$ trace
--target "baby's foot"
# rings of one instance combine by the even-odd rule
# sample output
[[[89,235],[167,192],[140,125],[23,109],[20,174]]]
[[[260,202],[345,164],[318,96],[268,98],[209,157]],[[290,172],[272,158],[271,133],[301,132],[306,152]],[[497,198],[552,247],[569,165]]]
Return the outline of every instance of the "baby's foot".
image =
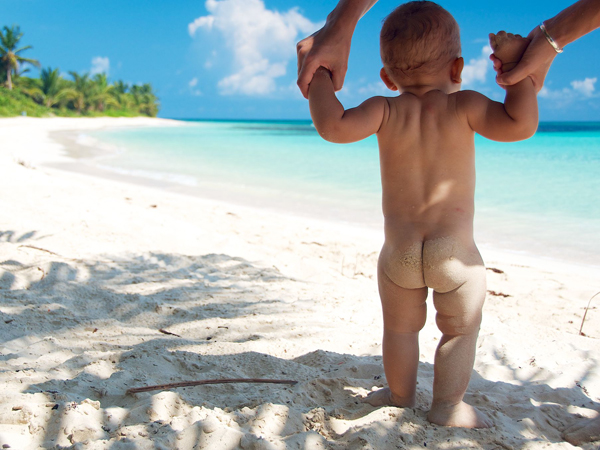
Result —
[[[383,406],[394,406],[403,408],[404,407],[413,407],[415,404],[415,399],[401,399],[394,396],[389,388],[384,388],[376,391],[372,391],[365,397],[361,401],[369,404],[376,407]]]
[[[476,408],[464,402],[454,405],[433,405],[428,415],[428,420],[435,424],[452,427],[473,428],[488,428],[493,426],[493,422],[484,414]]]
[[[496,34],[490,33],[489,38],[494,56],[502,62],[502,72],[510,71],[520,60],[530,42],[530,40],[519,35],[515,35],[504,31],[501,31]]]
[[[600,416],[593,419],[582,419],[563,431],[563,438],[572,445],[579,446],[585,443],[600,440]]]

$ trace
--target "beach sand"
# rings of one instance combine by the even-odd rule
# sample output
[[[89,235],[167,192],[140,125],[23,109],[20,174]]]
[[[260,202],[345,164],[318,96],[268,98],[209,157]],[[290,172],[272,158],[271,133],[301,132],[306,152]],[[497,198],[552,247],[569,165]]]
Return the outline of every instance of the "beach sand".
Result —
[[[466,399],[494,419],[495,427],[484,430],[451,429],[430,424],[425,418],[432,396],[433,356],[439,337],[432,306],[422,335],[417,408],[374,408],[359,401],[368,392],[386,385],[381,360],[382,323],[374,269],[383,235],[379,232],[223,203],[56,167],[77,168],[50,134],[54,131],[98,129],[103,127],[178,125],[162,119],[15,119],[0,119],[0,447],[19,449],[56,448],[115,449],[492,449],[577,448],[561,439],[561,431],[583,417],[595,417],[600,409],[600,327],[599,296],[592,301],[581,336],[579,330],[588,301],[600,288],[597,269],[481,249],[488,268],[488,291],[474,372]],[[126,390],[149,385],[227,378],[254,378],[298,381],[296,385],[235,383],[176,388],[131,394]]]

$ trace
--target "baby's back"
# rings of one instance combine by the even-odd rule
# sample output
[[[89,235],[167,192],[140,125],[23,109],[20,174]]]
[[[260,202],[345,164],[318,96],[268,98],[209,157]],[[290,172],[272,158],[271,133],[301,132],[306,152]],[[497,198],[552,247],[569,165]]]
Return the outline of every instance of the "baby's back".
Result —
[[[387,226],[408,226],[423,234],[424,238],[435,237],[439,228],[463,227],[468,223],[472,223],[474,210],[475,170],[474,133],[469,126],[465,115],[458,111],[456,105],[458,93],[449,95],[436,90],[419,97],[412,94],[403,94],[398,97],[389,99],[389,114],[378,133],[383,193],[383,211]]]
[[[460,285],[462,276],[448,276],[455,271],[451,268],[460,260],[462,264],[481,263],[473,239],[475,171],[474,135],[465,117],[456,106],[458,93],[449,95],[439,91],[431,91],[421,96],[405,94],[389,100],[389,113],[378,134],[380,154],[386,241],[381,256],[384,270],[396,283],[408,288],[416,288],[425,285],[443,291]],[[450,265],[441,271],[432,268],[441,269],[443,265]]]

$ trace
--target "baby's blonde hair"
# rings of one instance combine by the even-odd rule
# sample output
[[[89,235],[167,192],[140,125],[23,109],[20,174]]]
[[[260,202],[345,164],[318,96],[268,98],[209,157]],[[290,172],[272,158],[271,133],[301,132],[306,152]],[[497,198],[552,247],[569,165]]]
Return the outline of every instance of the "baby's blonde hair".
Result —
[[[388,15],[384,21],[380,36],[380,44],[381,56],[384,66],[394,74],[400,76],[410,76],[417,71],[435,72],[451,61],[461,56],[460,31],[457,23],[450,13],[432,1],[413,1],[401,5]]]

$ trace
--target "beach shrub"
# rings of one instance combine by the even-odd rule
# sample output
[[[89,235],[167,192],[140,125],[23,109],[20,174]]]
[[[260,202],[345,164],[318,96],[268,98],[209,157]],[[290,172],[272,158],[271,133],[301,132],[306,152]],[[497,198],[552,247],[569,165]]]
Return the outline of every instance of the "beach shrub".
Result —
[[[18,88],[14,88],[12,91],[0,85],[0,117],[7,117],[25,115],[35,117],[45,117],[53,115],[51,109],[38,104],[30,97],[21,92]]]
[[[87,74],[81,75],[71,72],[72,80],[63,79],[59,74],[58,69],[47,68],[41,71],[40,78],[36,79],[23,76],[16,77],[13,90],[9,90],[4,86],[0,86],[0,117],[19,116],[24,112],[28,115],[38,117],[52,115],[75,117],[80,116],[98,117],[96,116],[127,117],[146,116],[155,117],[159,110],[159,102],[150,84],[135,85],[130,88],[121,81],[114,84],[109,84],[105,75],[97,76],[91,80]]]

